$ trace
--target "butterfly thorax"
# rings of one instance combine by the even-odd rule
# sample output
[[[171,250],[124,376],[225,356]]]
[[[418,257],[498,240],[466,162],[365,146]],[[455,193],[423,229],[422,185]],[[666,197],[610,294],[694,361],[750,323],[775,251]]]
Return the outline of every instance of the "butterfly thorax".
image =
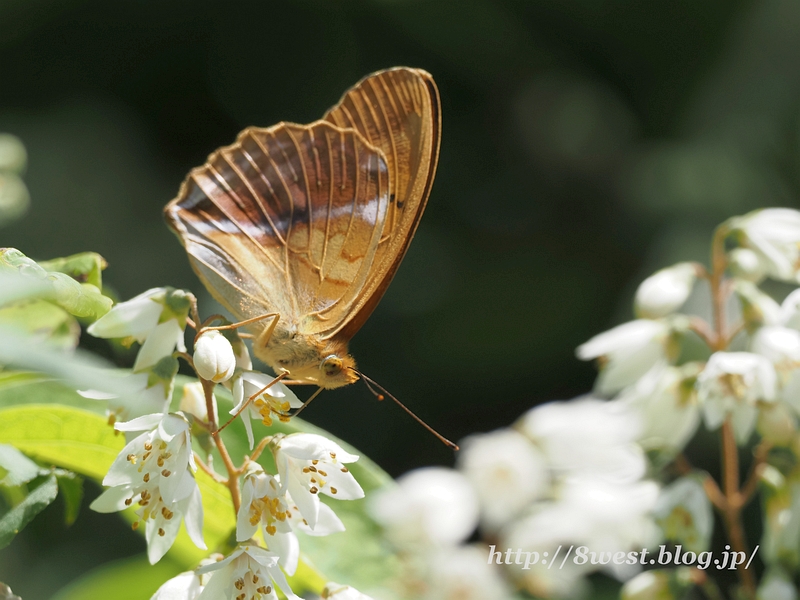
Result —
[[[279,325],[273,330],[265,344],[260,336],[255,340],[254,351],[257,357],[279,373],[286,372],[291,379],[312,383],[327,389],[333,389],[353,383],[359,379],[355,371],[355,361],[349,354],[346,342],[335,340],[323,340],[318,336],[301,333],[294,327],[283,327]]]

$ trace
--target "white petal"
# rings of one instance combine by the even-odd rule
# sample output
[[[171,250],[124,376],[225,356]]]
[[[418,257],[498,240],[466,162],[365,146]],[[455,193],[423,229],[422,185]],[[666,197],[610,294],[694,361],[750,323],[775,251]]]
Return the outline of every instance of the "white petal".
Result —
[[[125,501],[132,496],[131,486],[116,486],[106,490],[90,504],[90,508],[95,511],[101,513],[110,513],[120,511],[126,508]]]
[[[160,560],[172,546],[179,531],[181,520],[177,512],[175,512],[173,518],[168,520],[157,520],[148,519],[146,525],[147,554],[150,564],[154,564]],[[163,530],[165,535],[159,535],[158,530],[160,526]]]
[[[636,314],[642,317],[650,319],[660,318],[669,315],[681,307],[689,297],[697,275],[697,268],[693,263],[683,262],[661,270],[652,275],[643,281],[637,290],[634,301]]]
[[[148,336],[138,353],[133,369],[134,372],[140,372],[153,366],[161,359],[172,354],[175,350],[176,346],[183,337],[183,330],[175,319],[171,319],[156,326]]]
[[[281,473],[281,481],[287,481],[288,491],[303,517],[305,518],[311,528],[315,527],[318,520],[320,501],[317,495],[313,494],[307,489],[302,484],[295,475],[289,474],[287,478]]]
[[[270,535],[264,531],[264,538],[270,550],[280,557],[280,564],[288,575],[291,576],[295,574],[299,559],[299,542],[296,535],[292,532],[283,533],[278,532],[274,535]]]
[[[358,460],[358,456],[347,452],[334,442],[320,435],[307,433],[296,433],[286,436],[280,443],[280,450],[293,458],[305,460],[331,460],[330,453],[334,453],[337,461],[344,463],[354,462]]]
[[[162,413],[155,413],[141,416],[126,422],[119,422],[115,423],[115,430],[126,432],[131,431],[152,431],[159,426],[165,415]]]
[[[298,529],[311,536],[323,536],[338,532],[345,531],[345,526],[332,509],[323,502],[320,502],[319,507],[318,519],[314,528],[305,525],[301,522],[298,526]]]
[[[353,500],[363,498],[365,494],[361,487],[349,471],[345,473],[341,471],[341,466],[329,463],[324,466],[324,469],[327,474],[327,484],[320,488],[320,492],[334,498],[342,500]],[[336,493],[332,493],[332,488],[336,488]],[[324,463],[320,462],[317,466],[318,467]]]
[[[194,490],[188,501],[184,516],[184,521],[188,535],[194,544],[199,548],[204,550],[207,549],[203,536],[203,512],[202,499],[199,489],[196,485]]]
[[[87,328],[87,332],[95,337],[108,338],[122,338],[132,336],[141,342],[157,324],[163,308],[162,304],[150,298],[164,292],[163,288],[154,288],[130,300],[115,305],[109,312]]]
[[[164,583],[151,598],[151,600],[192,600],[196,599],[200,592],[200,584],[199,577],[192,571],[182,573]]]

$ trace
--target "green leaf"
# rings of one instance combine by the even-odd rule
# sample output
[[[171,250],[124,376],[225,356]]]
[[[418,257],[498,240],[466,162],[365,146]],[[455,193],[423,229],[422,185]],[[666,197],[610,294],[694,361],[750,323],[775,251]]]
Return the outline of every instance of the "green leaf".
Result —
[[[12,325],[38,339],[46,340],[54,346],[63,349],[71,349],[77,346],[80,334],[80,327],[75,318],[62,308],[50,302],[38,299],[25,302],[19,302],[0,308],[0,322],[8,326]]]
[[[111,309],[113,301],[101,293],[100,289],[89,283],[79,283],[67,275],[56,272],[48,273],[48,279],[52,282],[55,294],[54,300],[71,314],[78,317],[84,317],[96,320],[105,314]]]
[[[93,252],[85,252],[66,257],[53,259],[45,261],[40,261],[39,265],[47,271],[63,273],[82,283],[88,283],[94,285],[97,289],[102,289],[102,270],[106,269],[107,263],[101,255]]]
[[[181,572],[180,567],[165,559],[151,566],[144,555],[132,557],[107,563],[90,571],[65,587],[50,599],[53,600],[142,600],[151,597],[163,583]]]
[[[120,395],[136,393],[136,389],[125,371],[115,368],[109,363],[92,354],[78,349],[73,352],[60,351],[45,343],[36,340],[18,330],[0,324],[0,365],[15,367],[21,370],[44,372],[70,383],[76,389],[90,389]]]
[[[42,463],[55,465],[101,481],[116,456],[124,446],[124,438],[108,426],[104,417],[81,409],[57,405],[31,404],[0,409],[0,442],[11,444]]]
[[[45,481],[28,494],[22,501],[0,518],[0,549],[8,546],[14,537],[18,533],[38,514],[56,498],[58,489],[55,476],[51,474]]]
[[[59,489],[65,504],[65,524],[69,526],[73,524],[78,516],[84,494],[83,483],[83,479],[79,476],[72,472],[60,469],[56,469],[54,473],[57,479]]]
[[[93,412],[99,415],[105,415],[105,403],[100,401],[88,399],[78,394],[74,389],[43,374],[24,371],[0,371],[0,409],[12,406],[27,404],[39,404],[43,403],[67,405]]]
[[[5,470],[5,475],[0,481],[0,485],[11,487],[18,486],[28,482],[32,480],[39,475],[41,470],[37,464],[28,458],[12,445],[0,444],[0,474]]]
[[[30,279],[48,284],[48,291],[39,297],[53,301],[74,316],[96,319],[102,316],[109,311],[113,303],[111,299],[103,295],[98,287],[89,283],[81,283],[68,275],[57,271],[48,271],[16,249],[7,248],[0,250],[0,270],[8,274],[17,274],[22,275],[24,279]],[[88,274],[80,276],[88,278]]]

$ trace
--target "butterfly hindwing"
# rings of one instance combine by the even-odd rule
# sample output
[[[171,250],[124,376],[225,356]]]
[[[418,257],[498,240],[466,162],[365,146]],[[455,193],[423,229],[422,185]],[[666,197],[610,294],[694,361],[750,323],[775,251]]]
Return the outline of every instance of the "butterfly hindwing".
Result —
[[[196,272],[218,301],[239,318],[249,318],[276,311],[306,332],[323,336],[333,333],[357,304],[370,273],[386,220],[389,203],[389,177],[384,154],[367,142],[358,132],[321,121],[305,126],[282,123],[268,129],[248,128],[240,134],[236,143],[213,153],[205,165],[192,171],[177,196],[165,209],[167,220],[183,242]]]

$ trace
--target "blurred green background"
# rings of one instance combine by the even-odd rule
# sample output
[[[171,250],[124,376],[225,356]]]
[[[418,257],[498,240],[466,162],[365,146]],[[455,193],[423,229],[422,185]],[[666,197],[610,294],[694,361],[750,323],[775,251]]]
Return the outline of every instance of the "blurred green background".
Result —
[[[404,64],[429,70],[439,85],[444,110],[441,161],[427,212],[402,267],[381,304],[350,346],[361,368],[452,440],[505,425],[536,403],[589,392],[596,370],[574,359],[574,346],[630,316],[630,300],[639,280],[658,268],[686,258],[705,259],[712,228],[725,218],[762,206],[799,206],[800,163],[800,4],[794,0],[735,1],[641,0],[387,0],[195,1],[0,0],[0,131],[18,135],[28,147],[31,207],[25,218],[0,230],[0,246],[12,246],[39,260],[93,249],[109,259],[105,280],[123,300],[159,284],[186,287],[200,294],[205,314],[213,311],[179,244],[163,223],[161,209],[176,193],[186,173],[248,125],[314,121],[364,74]],[[325,393],[303,416],[356,445],[394,475],[430,463],[452,464],[452,453],[393,406],[377,403],[362,385]]]

